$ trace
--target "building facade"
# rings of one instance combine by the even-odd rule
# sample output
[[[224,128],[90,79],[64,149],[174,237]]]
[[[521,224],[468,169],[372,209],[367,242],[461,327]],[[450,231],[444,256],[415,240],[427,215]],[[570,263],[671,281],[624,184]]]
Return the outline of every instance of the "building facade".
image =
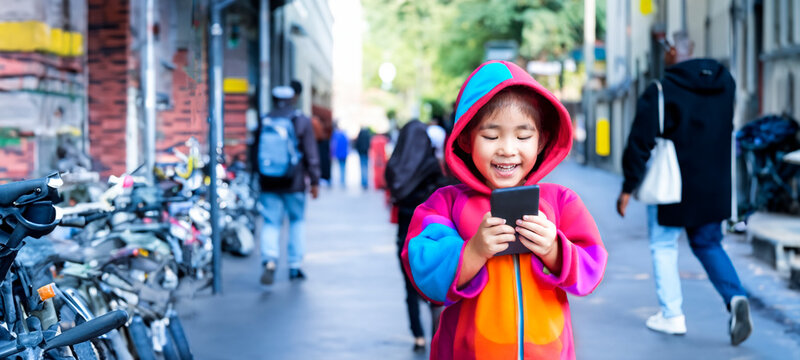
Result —
[[[183,143],[191,137],[198,139],[206,153],[208,148],[209,80],[209,15],[213,0],[38,0],[22,1],[0,0],[0,95],[0,105],[5,109],[0,115],[0,179],[5,181],[43,175],[55,169],[56,147],[65,137],[72,136],[93,160],[93,170],[105,177],[131,171],[144,163],[147,156],[155,156],[157,161],[174,161],[167,150],[174,146],[182,150]],[[330,118],[332,87],[332,16],[326,0],[235,0],[223,10],[223,79],[224,103],[223,122],[226,159],[246,154],[248,131],[248,113],[266,113],[270,106],[259,108],[257,99],[264,85],[288,84],[291,79],[301,80],[305,89],[300,105],[305,113]],[[155,146],[152,150],[146,144],[149,125],[155,126]],[[148,119],[148,94],[154,94],[155,119]],[[262,36],[266,36],[270,48],[264,53]],[[147,69],[152,69],[155,81],[149,84]],[[152,57],[148,57],[144,49],[152,49]]]
[[[663,48],[657,44],[660,37],[671,41],[675,31],[685,31],[694,44],[694,56],[716,59],[728,67],[736,80],[737,88],[734,123],[736,129],[762,115],[787,113],[800,120],[800,96],[797,89],[800,78],[800,0],[607,0],[607,22],[605,87],[594,89],[593,118],[586,121],[587,138],[583,156],[586,162],[617,172],[621,172],[621,157],[635,112],[636,100],[652,79],[660,77],[663,72]]]

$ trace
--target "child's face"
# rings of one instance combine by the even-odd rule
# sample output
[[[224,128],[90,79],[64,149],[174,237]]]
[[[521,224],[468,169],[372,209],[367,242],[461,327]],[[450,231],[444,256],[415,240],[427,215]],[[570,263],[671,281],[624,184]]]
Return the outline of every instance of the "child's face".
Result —
[[[483,118],[469,134],[471,142],[471,157],[477,169],[486,180],[486,185],[492,189],[511,187],[522,185],[535,164],[539,151],[540,133],[533,118],[513,107],[502,108]]]

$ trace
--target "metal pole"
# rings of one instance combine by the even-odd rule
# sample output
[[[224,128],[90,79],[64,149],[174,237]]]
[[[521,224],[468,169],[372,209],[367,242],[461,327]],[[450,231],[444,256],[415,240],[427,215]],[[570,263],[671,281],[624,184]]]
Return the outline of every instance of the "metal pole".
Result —
[[[270,0],[260,0],[259,19],[259,97],[258,102],[259,119],[270,111],[270,106],[270,29],[271,23]]]
[[[144,98],[144,114],[145,124],[144,151],[146,170],[146,176],[151,183],[153,183],[153,172],[155,160],[156,124],[156,90],[155,85],[156,71],[154,49],[154,34],[155,0],[146,0],[144,21],[145,45],[142,54],[142,86]]]
[[[216,168],[222,159],[223,149],[223,117],[222,66],[223,56],[222,41],[223,29],[221,23],[221,13],[224,8],[231,4],[233,0],[222,1],[216,0],[211,7],[211,23],[209,29],[210,34],[209,51],[209,115],[209,133],[210,185],[209,200],[211,209],[210,213],[212,230],[213,256],[213,294],[221,294],[221,240],[220,236],[221,230],[219,212],[219,206],[217,189],[218,181]]]
[[[593,75],[595,43],[595,0],[584,0],[584,38],[583,51],[585,63],[586,81],[584,91],[584,109],[586,136],[584,145],[585,157],[584,161],[587,165],[590,161],[592,152],[592,148],[596,142],[594,131],[594,104],[591,83]]]

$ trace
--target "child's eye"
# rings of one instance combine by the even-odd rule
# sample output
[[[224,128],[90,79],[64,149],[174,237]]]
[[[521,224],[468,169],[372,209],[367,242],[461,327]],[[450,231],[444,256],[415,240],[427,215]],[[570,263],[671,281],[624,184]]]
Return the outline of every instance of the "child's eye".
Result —
[[[487,140],[496,140],[499,138],[497,137],[492,137],[483,135],[482,137]]]
[[[532,138],[532,136],[526,136],[522,137],[518,137],[519,140],[528,140]]]

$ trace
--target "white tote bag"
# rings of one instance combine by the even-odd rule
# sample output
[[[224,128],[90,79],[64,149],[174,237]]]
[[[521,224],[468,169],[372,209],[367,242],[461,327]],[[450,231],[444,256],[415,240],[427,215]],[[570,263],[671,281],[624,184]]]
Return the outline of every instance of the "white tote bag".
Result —
[[[672,141],[663,137],[664,125],[664,103],[663,90],[660,82],[656,80],[658,91],[659,125],[659,136],[656,137],[656,145],[652,151],[644,179],[638,188],[634,193],[635,198],[643,203],[650,204],[673,204],[681,202],[682,183],[680,169],[674,145]]]

